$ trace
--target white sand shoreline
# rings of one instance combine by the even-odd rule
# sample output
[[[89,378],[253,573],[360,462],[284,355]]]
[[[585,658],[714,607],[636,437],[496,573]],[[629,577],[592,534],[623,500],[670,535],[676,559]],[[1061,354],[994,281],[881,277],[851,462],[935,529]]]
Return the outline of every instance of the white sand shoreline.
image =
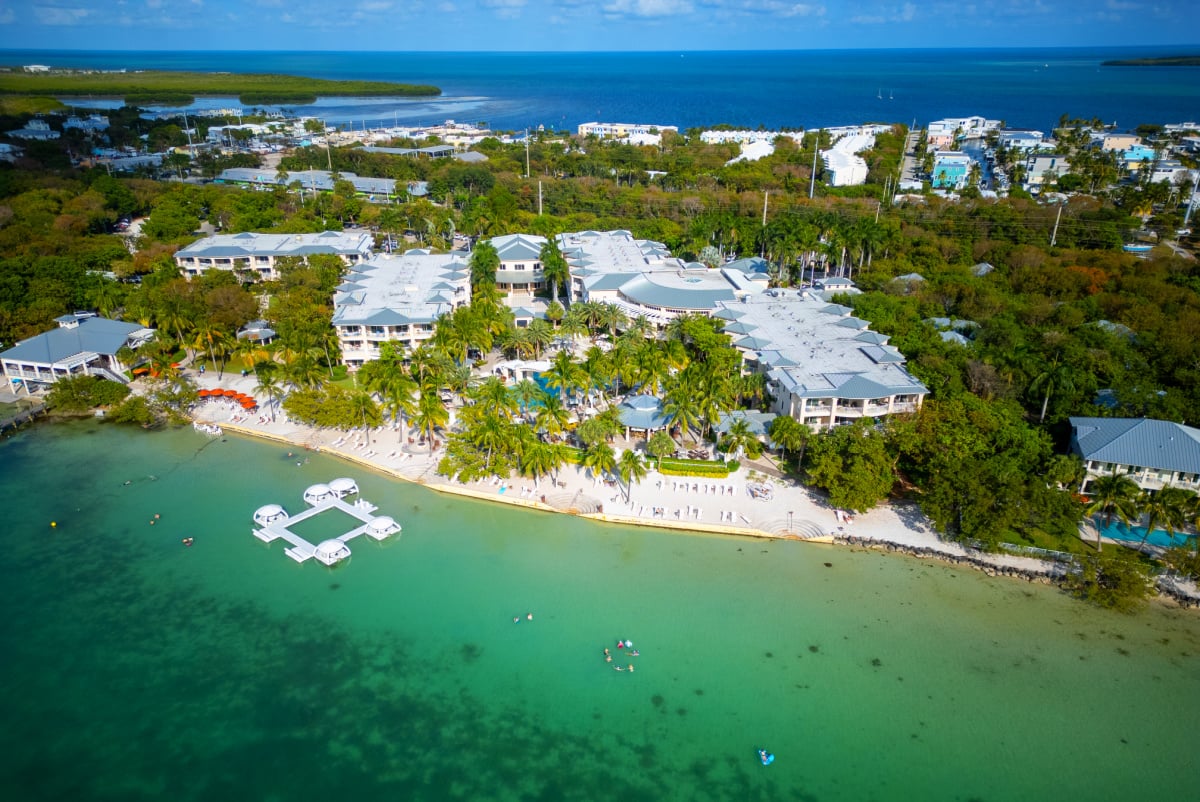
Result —
[[[406,436],[390,428],[345,432],[317,429],[259,412],[248,415],[230,403],[211,401],[200,403],[193,416],[197,422],[219,425],[226,432],[264,439],[333,456],[396,479],[420,484],[438,492],[547,512],[571,514],[601,522],[722,535],[790,540],[888,549],[971,567],[996,575],[1035,579],[1062,573],[1062,563],[1032,557],[976,551],[940,538],[916,505],[885,504],[855,516],[851,524],[806,488],[793,481],[758,477],[754,478],[771,485],[771,500],[756,499],[747,492],[748,470],[743,468],[725,480],[667,476],[651,470],[642,482],[634,485],[626,503],[623,487],[596,482],[576,465],[563,466],[554,482],[495,478],[466,484],[435,473],[443,452],[429,453],[424,446],[410,445]],[[191,374],[201,388],[235,389],[253,395],[253,378],[234,375]],[[1195,586],[1185,586],[1182,592],[1200,599]],[[650,513],[656,507],[664,512],[659,517]]]

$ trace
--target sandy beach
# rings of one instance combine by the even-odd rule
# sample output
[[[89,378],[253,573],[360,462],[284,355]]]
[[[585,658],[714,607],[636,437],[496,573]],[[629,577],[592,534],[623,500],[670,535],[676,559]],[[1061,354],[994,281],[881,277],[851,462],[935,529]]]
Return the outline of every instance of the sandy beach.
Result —
[[[1056,564],[1032,557],[980,552],[940,539],[915,505],[886,504],[851,517],[830,507],[821,497],[791,479],[771,474],[770,463],[745,464],[724,480],[669,476],[652,470],[627,493],[623,484],[599,481],[579,466],[565,465],[554,479],[537,482],[520,476],[463,483],[435,473],[444,451],[430,453],[426,446],[409,442],[409,434],[386,426],[368,431],[321,430],[291,421],[279,410],[273,419],[265,404],[250,414],[232,401],[202,400],[193,412],[196,422],[220,426],[223,431],[268,439],[296,447],[298,460],[306,449],[334,455],[368,469],[443,492],[494,502],[624,524],[755,537],[792,539],[831,544],[842,537],[885,546],[1006,570],[1045,574]],[[188,371],[200,389],[230,389],[253,395],[255,377],[228,373],[219,378],[215,373]],[[617,442],[616,450],[636,446],[641,440]]]

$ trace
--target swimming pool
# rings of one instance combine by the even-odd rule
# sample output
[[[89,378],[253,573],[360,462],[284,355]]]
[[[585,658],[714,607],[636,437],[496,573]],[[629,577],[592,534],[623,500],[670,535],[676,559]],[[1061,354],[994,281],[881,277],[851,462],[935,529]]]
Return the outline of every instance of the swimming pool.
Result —
[[[1127,525],[1115,518],[1110,525],[1103,525],[1103,518],[1099,518],[1097,526],[1103,537],[1135,544],[1140,543],[1145,536],[1146,530],[1145,526]],[[1145,541],[1149,544],[1164,548],[1186,545],[1196,536],[1178,533],[1171,536],[1162,529],[1157,527]]]

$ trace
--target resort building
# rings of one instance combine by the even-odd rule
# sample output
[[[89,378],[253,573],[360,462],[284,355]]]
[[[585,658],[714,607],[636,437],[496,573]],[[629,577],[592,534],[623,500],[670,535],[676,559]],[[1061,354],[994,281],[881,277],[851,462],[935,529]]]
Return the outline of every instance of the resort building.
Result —
[[[989,120],[979,116],[972,116],[961,118],[948,118],[932,122],[927,127],[927,143],[930,148],[939,149],[951,147],[957,140],[984,138],[987,134],[1002,128],[1002,121],[996,120]]]
[[[155,331],[139,324],[100,318],[91,313],[77,313],[57,318],[58,327],[25,340],[0,354],[0,365],[9,385],[49,385],[61,378],[85,375],[93,375],[123,383],[128,381],[122,373],[130,366],[121,363],[117,353],[126,347],[136,349],[153,337]]]
[[[1081,457],[1087,472],[1080,491],[1087,494],[1089,484],[1096,478],[1115,473],[1128,475],[1143,490],[1158,490],[1168,485],[1200,492],[1200,429],[1167,421],[1139,418],[1112,418],[1070,417],[1072,429],[1071,451]]]
[[[458,252],[447,254],[433,254],[425,250],[416,249],[400,254],[384,254],[351,268],[335,293],[332,323],[338,338],[344,363],[353,371],[369,360],[378,359],[381,345],[389,340],[399,342],[408,349],[416,348],[433,336],[436,320],[444,314],[470,302],[470,273],[465,254]]]
[[[395,179],[362,177],[350,172],[333,173],[325,170],[288,171],[273,172],[259,168],[230,168],[225,170],[215,179],[213,183],[229,183],[246,185],[258,188],[289,187],[294,183],[298,184],[302,192],[332,192],[336,181],[348,181],[354,188],[357,194],[372,202],[392,202],[398,200],[397,193],[405,194],[406,184]]]
[[[613,304],[631,318],[644,317],[657,327],[664,327],[675,317],[686,314],[712,314],[720,303],[762,293],[768,285],[768,266],[765,260],[754,258],[738,260],[713,269],[699,263],[686,263],[672,255],[662,243],[636,239],[627,230],[605,232],[587,231],[559,235],[559,246],[570,266],[571,280],[570,295],[572,299]]]
[[[670,125],[588,122],[580,124],[576,129],[579,137],[596,136],[602,139],[619,139],[624,140],[634,136],[661,134],[666,131],[678,132],[678,127]]]
[[[373,235],[363,230],[337,232],[329,231],[313,234],[267,234],[247,232],[231,235],[216,235],[203,238],[176,252],[175,261],[184,277],[192,278],[214,269],[235,271],[242,280],[276,280],[279,276],[277,266],[278,260],[284,257],[298,258],[306,261],[309,256],[320,254],[336,255],[346,264],[352,266],[368,260],[373,252]]]
[[[85,118],[76,116],[68,116],[63,124],[64,130],[71,129],[78,129],[88,133],[100,133],[108,129],[110,124],[108,118],[104,116],[96,114],[92,114]]]
[[[929,390],[905,369],[905,357],[888,343],[888,336],[870,331],[868,322],[853,317],[849,307],[831,304],[806,291],[769,290],[765,293],[719,304],[714,316],[727,321],[725,329],[742,352],[747,370],[766,375],[768,391],[774,400],[773,413],[790,416],[814,429],[830,428],[867,417],[875,418],[917,411]]]
[[[874,147],[875,137],[871,134],[852,134],[841,137],[835,142],[830,150],[822,151],[821,155],[826,171],[827,183],[831,186],[848,186],[865,184],[868,173],[868,166],[865,160],[856,154]]]
[[[803,130],[786,132],[780,131],[746,130],[707,130],[700,133],[700,139],[704,144],[738,143],[743,145],[756,142],[764,142],[773,144],[777,138],[784,137],[791,139],[799,145],[802,141],[804,134]]]
[[[532,299],[535,294],[547,288],[542,269],[540,251],[547,241],[545,237],[525,234],[514,234],[496,237],[490,241],[499,256],[500,264],[496,274],[496,288],[504,298],[525,301]],[[567,287],[560,287],[560,292],[566,292]]]
[[[41,118],[30,119],[25,127],[18,129],[7,131],[5,135],[28,140],[41,141],[54,140],[60,138],[60,133],[50,127],[49,123]]]

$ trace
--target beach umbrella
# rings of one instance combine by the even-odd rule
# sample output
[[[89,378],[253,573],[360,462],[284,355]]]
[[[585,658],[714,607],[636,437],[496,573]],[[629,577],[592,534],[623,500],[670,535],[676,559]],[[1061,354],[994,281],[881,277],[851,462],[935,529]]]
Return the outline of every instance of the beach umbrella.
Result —
[[[198,397],[206,397],[210,395],[211,391],[206,389],[202,389],[198,391]]]

